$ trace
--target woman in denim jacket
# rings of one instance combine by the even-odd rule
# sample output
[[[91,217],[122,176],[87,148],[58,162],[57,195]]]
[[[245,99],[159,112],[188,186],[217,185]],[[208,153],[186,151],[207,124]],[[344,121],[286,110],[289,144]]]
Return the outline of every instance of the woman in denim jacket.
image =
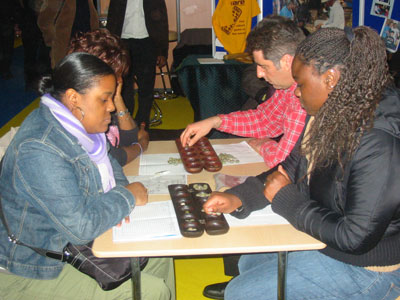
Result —
[[[73,53],[62,60],[54,70],[52,76],[43,77],[39,89],[43,94],[40,107],[28,116],[11,143],[4,157],[0,178],[0,198],[4,214],[11,232],[22,242],[31,246],[60,252],[68,242],[81,245],[91,241],[129,215],[135,205],[146,205],[148,192],[140,182],[129,184],[116,160],[108,155],[105,133],[111,120],[111,113],[114,109],[113,98],[116,87],[116,80],[113,70],[101,60],[86,53]],[[6,299],[126,299],[132,296],[130,281],[111,291],[104,292],[94,280],[67,264],[38,254],[29,248],[9,242],[5,227],[0,222],[0,267],[9,273],[0,272],[0,295]],[[142,274],[142,293],[144,299],[174,299],[174,280],[172,259],[150,259]]]

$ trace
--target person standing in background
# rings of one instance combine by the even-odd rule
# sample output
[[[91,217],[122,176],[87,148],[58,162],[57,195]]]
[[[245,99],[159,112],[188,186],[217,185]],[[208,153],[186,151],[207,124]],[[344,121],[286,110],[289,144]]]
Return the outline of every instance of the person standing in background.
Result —
[[[99,18],[93,0],[50,0],[48,1],[43,1],[38,17],[38,26],[42,32],[44,41],[47,46],[51,48],[50,52],[51,62],[52,69],[60,60],[66,56],[70,40],[77,32],[86,32],[100,28],[99,27]]]
[[[32,90],[34,91],[41,75],[45,73],[48,73],[51,68],[50,65],[50,56],[49,54],[50,48],[45,45],[42,35],[42,33],[37,24],[37,20],[40,8],[41,8],[39,1],[31,0],[13,0],[18,2],[18,16],[17,21],[21,30],[21,36],[24,53],[24,68],[25,90]]]
[[[321,2],[322,4],[326,3],[327,10],[328,8],[329,10],[329,16],[328,20],[316,26],[318,28],[329,28],[333,27],[341,29],[344,29],[345,25],[345,22],[344,11],[341,5],[339,0],[322,0]]]
[[[154,98],[154,87],[156,70],[156,66],[162,67],[166,64],[168,53],[168,20],[166,4],[164,0],[111,0],[109,7],[107,21],[107,29],[112,33],[121,37],[130,54],[131,62],[129,73],[123,78],[124,86],[123,84],[122,96],[129,111],[132,114],[134,110],[134,91],[133,87],[135,79],[138,87],[138,110],[135,119],[137,124],[145,123],[148,130],[150,112]]]
[[[294,13],[296,8],[296,4],[293,0],[289,2],[288,2],[281,10],[279,14],[281,16],[288,18],[292,20],[294,20]]]
[[[2,7],[0,11],[0,78],[7,80],[12,78],[13,76],[10,69],[12,58],[14,46],[14,28],[15,20],[14,22],[15,12],[15,5],[14,0],[8,0],[2,2]]]

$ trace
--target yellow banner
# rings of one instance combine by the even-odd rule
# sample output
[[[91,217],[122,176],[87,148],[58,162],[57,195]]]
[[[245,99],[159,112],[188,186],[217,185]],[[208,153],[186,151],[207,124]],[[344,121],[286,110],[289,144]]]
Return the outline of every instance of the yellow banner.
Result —
[[[239,53],[244,52],[246,44],[246,38],[250,31],[252,18],[260,13],[260,9],[256,0],[219,0],[218,4],[212,18],[213,27],[217,37],[224,47],[229,53]]]

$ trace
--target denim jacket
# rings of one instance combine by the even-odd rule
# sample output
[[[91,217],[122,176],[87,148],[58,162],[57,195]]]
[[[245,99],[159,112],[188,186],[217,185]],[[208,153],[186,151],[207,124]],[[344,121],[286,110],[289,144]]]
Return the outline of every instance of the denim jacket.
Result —
[[[24,122],[8,148],[4,157],[0,178],[0,195],[4,213],[11,232],[23,243],[36,247],[60,252],[68,242],[75,244],[85,244],[91,241],[119,222],[133,210],[135,203],[133,195],[124,187],[128,182],[116,160],[110,157],[117,185],[107,193],[103,192],[100,174],[96,166],[74,136],[67,132],[53,116],[46,106],[42,105],[38,109],[32,112]],[[38,279],[49,279],[57,277],[63,267],[63,262],[42,256],[27,247],[8,242],[7,232],[0,221],[0,265],[15,275]]]

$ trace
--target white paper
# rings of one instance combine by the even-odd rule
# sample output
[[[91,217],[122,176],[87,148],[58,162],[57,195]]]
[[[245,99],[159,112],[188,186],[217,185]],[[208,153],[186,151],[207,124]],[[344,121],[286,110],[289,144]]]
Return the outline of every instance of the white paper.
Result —
[[[289,224],[287,220],[281,216],[277,214],[272,211],[271,205],[266,205],[268,206],[260,210],[254,211],[245,219],[239,219],[234,217],[229,214],[224,214],[225,217],[230,227],[240,226],[261,225],[272,225]]]
[[[139,168],[139,175],[154,175],[158,173],[167,173],[170,175],[177,175],[190,174],[186,172],[182,163],[175,165],[168,163],[169,158],[180,159],[179,153],[167,153],[165,154],[145,154],[141,156]],[[263,158],[246,142],[242,142],[233,144],[222,144],[212,145],[217,154],[225,153],[230,154],[240,161],[237,163],[224,162],[224,165],[233,165],[242,164],[263,162]]]
[[[139,170],[139,175],[153,175],[159,172],[169,171],[167,173],[171,175],[176,174],[189,174],[185,170],[183,164],[179,163],[178,165],[174,165],[167,163],[170,158],[180,159],[179,153],[168,153],[166,154],[145,154],[141,156]]]
[[[113,242],[124,242],[139,241],[155,239],[161,239],[180,238],[181,236],[177,219],[173,206],[172,201],[161,201],[159,202],[153,202],[149,203],[144,206],[136,206],[130,215],[130,220],[128,224],[124,219],[120,227],[116,226],[113,227]]]
[[[231,165],[242,164],[262,162],[264,161],[261,155],[260,155],[245,141],[233,144],[222,144],[212,145],[217,154],[226,153],[232,155],[239,160],[239,163],[224,163],[224,165]]]
[[[20,127],[11,127],[9,131],[3,135],[0,139],[0,159],[3,157],[7,149],[13,138],[17,132],[19,128]]]
[[[215,58],[199,58],[197,59],[200,64],[223,64],[225,63],[224,60]]]
[[[163,194],[169,194],[168,185],[177,184],[187,184],[187,175],[170,175],[169,173],[166,175],[159,176],[155,175],[149,175],[131,176],[127,176],[129,183],[136,182],[141,182],[148,190],[148,194],[152,195]]]

